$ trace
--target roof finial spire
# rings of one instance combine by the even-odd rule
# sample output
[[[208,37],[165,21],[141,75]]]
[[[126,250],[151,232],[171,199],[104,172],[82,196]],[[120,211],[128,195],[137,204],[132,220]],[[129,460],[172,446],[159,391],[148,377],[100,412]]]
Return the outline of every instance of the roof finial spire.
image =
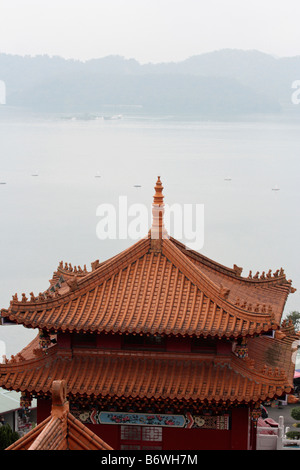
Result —
[[[159,241],[163,238],[168,238],[166,230],[164,226],[164,205],[163,201],[164,197],[162,193],[163,189],[162,183],[159,175],[155,187],[155,191],[152,208],[152,213],[153,217],[151,231],[151,240]],[[153,248],[158,249],[161,243],[152,243]]]
[[[162,204],[163,206],[163,201],[164,197],[162,193],[164,188],[163,188],[161,180],[159,175],[156,184],[154,188],[155,190],[155,194],[153,200],[153,204],[161,206]]]

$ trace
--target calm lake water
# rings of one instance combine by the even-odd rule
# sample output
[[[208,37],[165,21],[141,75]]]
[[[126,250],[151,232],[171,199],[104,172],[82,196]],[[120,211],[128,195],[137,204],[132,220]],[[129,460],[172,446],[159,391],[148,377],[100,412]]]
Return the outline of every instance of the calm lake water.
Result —
[[[8,115],[1,112],[0,117],[0,183],[0,191],[1,239],[0,308],[7,308],[13,294],[38,293],[48,288],[48,282],[60,261],[89,267],[95,259],[104,260],[118,253],[136,241],[131,239],[99,240],[95,231],[99,220],[95,212],[100,204],[109,203],[118,209],[119,196],[127,196],[129,205],[137,203],[147,205],[150,218],[154,184],[159,174],[162,179],[166,204],[204,204],[204,244],[200,251],[205,255],[232,268],[233,264],[243,267],[243,276],[251,272],[284,269],[288,279],[292,279],[297,292],[291,295],[286,305],[285,314],[293,310],[300,310],[300,269],[299,256],[300,222],[299,212],[300,196],[300,123],[267,118],[237,122],[214,122],[163,117],[123,115],[121,120],[74,120],[43,116]],[[0,328],[0,341],[5,342],[7,356],[17,353],[37,333],[20,326]]]

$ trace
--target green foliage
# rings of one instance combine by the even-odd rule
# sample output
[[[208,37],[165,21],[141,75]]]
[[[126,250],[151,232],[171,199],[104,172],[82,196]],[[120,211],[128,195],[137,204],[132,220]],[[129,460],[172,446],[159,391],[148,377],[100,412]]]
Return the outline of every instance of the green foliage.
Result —
[[[296,440],[300,439],[300,431],[290,431],[286,433],[286,437],[289,439],[298,439]]]
[[[294,324],[295,331],[296,331],[300,330],[300,312],[296,311],[293,311],[289,313],[286,318],[288,320],[292,320],[293,326]]]
[[[299,407],[293,408],[291,411],[291,417],[296,420],[300,420],[300,405]]]
[[[17,432],[12,431],[11,427],[7,424],[0,426],[0,450],[4,450],[13,443],[17,440],[18,440],[20,436]]]
[[[300,438],[300,430],[293,430],[286,433],[286,437],[290,439],[294,439],[299,440]],[[293,408],[291,411],[291,417],[296,420],[300,420],[300,405],[299,407]],[[295,423],[294,422],[293,427],[298,428],[300,428],[300,423]]]

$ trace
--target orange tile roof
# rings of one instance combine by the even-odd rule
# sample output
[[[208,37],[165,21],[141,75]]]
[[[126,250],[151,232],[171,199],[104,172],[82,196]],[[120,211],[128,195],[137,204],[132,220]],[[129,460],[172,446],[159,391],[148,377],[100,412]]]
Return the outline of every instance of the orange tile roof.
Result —
[[[60,293],[41,300],[29,301],[12,301],[8,310],[2,310],[3,316],[29,327],[37,327],[52,331],[107,331],[123,333],[129,332],[157,334],[172,334],[205,336],[230,337],[259,333],[264,330],[277,328],[280,322],[283,307],[291,287],[284,277],[263,281],[251,281],[235,274],[232,270],[224,271],[211,261],[209,266],[200,255],[196,260],[189,251],[185,250],[172,240],[163,239],[160,253],[151,251],[151,240],[147,237],[78,280],[74,281],[74,286],[65,285],[60,289]],[[237,302],[237,298],[248,300],[248,305]],[[231,291],[227,296],[225,286]]]
[[[68,389],[72,394],[117,397],[164,398],[191,400],[226,400],[239,402],[270,398],[291,390],[293,379],[287,377],[288,371],[284,362],[274,367],[272,361],[261,363],[255,348],[251,348],[251,357],[242,360],[233,354],[229,356],[204,355],[193,353],[175,353],[144,351],[104,350],[73,350],[72,355],[66,355],[55,345],[50,348],[47,355],[42,354],[21,360],[16,358],[14,362],[0,365],[0,384],[3,388],[34,393],[48,393],[53,380],[66,380]],[[269,359],[266,350],[272,346],[280,357],[281,343],[271,338],[272,343],[265,345],[265,359]],[[291,351],[289,357],[287,351],[285,357],[290,363]]]
[[[29,300],[24,293],[21,300],[14,296],[9,308],[2,310],[2,316],[28,327],[37,327],[53,332],[60,331],[107,332],[124,333],[169,334],[194,336],[233,337],[258,334],[262,331],[278,328],[288,294],[295,290],[285,276],[282,269],[273,274],[269,272],[260,276],[251,274],[246,278],[241,276],[241,268],[235,265],[232,269],[221,265],[194,251],[190,250],[167,234],[163,224],[163,214],[164,208],[161,182],[159,178],[155,187],[153,209],[153,224],[148,236],[109,260],[101,263],[97,260],[92,264],[92,272],[73,267],[69,264],[61,262],[50,283],[50,288],[36,297],[32,294]]]
[[[54,381],[52,385],[52,408],[51,415],[33,429],[7,448],[6,450],[112,450],[111,447],[74,417],[69,411],[69,406],[66,400],[65,381]]]

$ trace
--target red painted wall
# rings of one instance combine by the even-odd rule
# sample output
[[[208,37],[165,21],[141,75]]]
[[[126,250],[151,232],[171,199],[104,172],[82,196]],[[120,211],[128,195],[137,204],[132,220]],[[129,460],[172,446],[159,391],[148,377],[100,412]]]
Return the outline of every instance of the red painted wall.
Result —
[[[230,341],[220,340],[218,341],[217,342],[217,354],[226,355],[230,355],[232,351],[232,344]]]
[[[193,429],[167,428],[163,427],[163,437],[162,446],[163,450],[249,450],[249,416],[248,407],[243,408],[233,408],[231,418],[231,430]],[[117,425],[87,425],[89,428],[110,445],[113,449],[118,450],[120,447],[120,427]]]
[[[121,335],[103,334],[104,333],[95,336],[94,348],[117,349],[122,349],[122,345],[123,339]],[[168,336],[165,341],[165,347],[166,351],[183,352],[191,352],[192,350],[193,338],[180,338],[173,336]],[[69,349],[71,351],[72,347],[76,347],[75,343],[74,342],[76,334],[58,332],[57,337],[57,344],[59,348],[65,350]],[[216,340],[215,343],[216,349],[214,354],[221,355],[229,355],[232,349],[232,345],[230,341],[220,340]],[[79,343],[77,346],[80,347]]]
[[[164,428],[163,433],[163,450],[226,450],[230,449],[230,444],[231,432],[223,430],[199,429],[186,429]]]
[[[233,408],[231,416],[231,430],[189,429],[163,428],[163,449],[166,450],[248,450],[249,446],[249,416],[248,407],[242,408]]]
[[[230,449],[231,439],[231,432],[229,431],[190,429],[168,428],[163,428],[163,439],[162,446],[163,450],[226,450]],[[88,424],[87,427],[117,451],[120,447],[120,426],[116,425],[98,425]]]
[[[163,435],[162,446],[163,450],[248,450],[248,428],[247,409],[243,410],[234,410],[231,430],[194,429],[163,428]],[[86,426],[102,439],[110,445],[113,449],[118,450],[120,447],[120,427],[117,425],[92,425],[90,424]]]
[[[247,406],[242,408],[233,408],[232,411],[231,441],[231,445],[230,449],[235,450],[248,450],[249,444],[249,410]]]
[[[97,347],[99,348],[112,349],[121,349],[122,339],[121,335],[120,335],[101,334],[97,335]]]
[[[162,444],[163,450],[249,450],[249,412],[247,407],[243,408],[233,408],[231,416],[231,430],[225,430],[199,429],[198,428],[190,429],[171,428],[163,427],[163,439]],[[120,447],[120,426],[116,425],[110,425],[88,424],[86,426],[117,451]],[[51,400],[46,400],[38,399],[37,406],[37,423],[41,422],[48,417],[51,412]]]
[[[168,351],[181,352],[190,352],[191,350],[191,342],[190,338],[181,338],[179,339],[175,337],[168,337],[166,341],[166,350]]]
[[[115,450],[118,450],[120,446],[120,426],[107,424],[108,425],[94,424],[87,424],[86,426],[93,432],[97,435],[111,447]]]
[[[71,349],[71,337],[70,333],[64,333],[58,332],[57,337],[57,345],[59,348],[66,349]]]

